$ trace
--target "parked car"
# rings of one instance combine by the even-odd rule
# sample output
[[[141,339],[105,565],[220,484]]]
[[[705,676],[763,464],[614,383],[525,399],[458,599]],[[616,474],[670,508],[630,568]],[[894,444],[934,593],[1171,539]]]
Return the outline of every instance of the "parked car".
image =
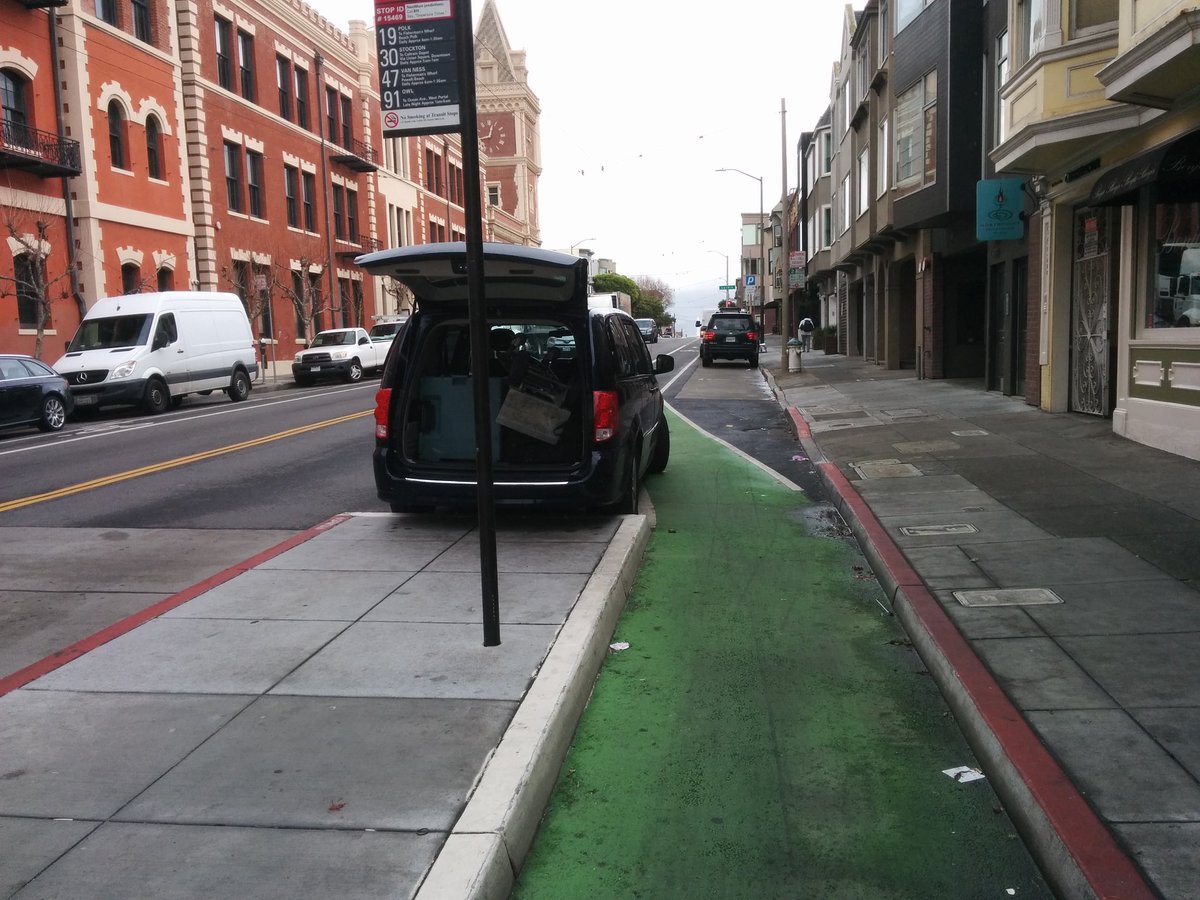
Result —
[[[401,318],[398,317],[394,318],[388,318],[373,325],[369,332],[370,339],[375,342],[389,342],[394,339],[397,334],[407,322],[407,317]]]
[[[701,341],[699,353],[702,366],[710,367],[715,359],[745,359],[753,369],[759,365],[759,336],[752,316],[746,312],[728,311],[714,313],[700,333]]]
[[[89,309],[62,357],[53,366],[68,379],[77,409],[92,409],[112,405],[139,405],[152,414],[161,413],[191,393],[210,394],[215,390],[225,391],[234,403],[248,399],[258,368],[258,356],[245,307],[237,295],[223,292],[176,291],[135,294],[100,299]]]
[[[306,349],[297,353],[292,364],[293,377],[298,385],[308,386],[321,377],[337,377],[351,383],[360,381],[365,372],[381,370],[391,340],[374,342],[364,328],[344,328],[320,331]]]
[[[588,308],[587,261],[570,255],[510,244],[484,243],[484,293],[487,303],[488,371],[472,372],[465,243],[458,242],[404,247],[360,256],[356,263],[376,275],[391,275],[416,295],[417,308],[389,352],[377,396],[374,471],[378,495],[398,512],[422,511],[441,506],[472,506],[477,500],[473,377],[487,377],[495,503],[500,506],[534,505],[636,512],[643,475],[665,470],[669,455],[669,432],[657,375],[673,370],[673,358],[663,354],[652,360],[633,318],[619,308]]]
[[[653,319],[649,318],[640,318],[635,320],[644,341],[648,343],[657,343],[660,333],[659,327]]]
[[[73,409],[74,404],[67,380],[46,363],[29,356],[0,354],[0,427],[33,425],[46,432],[60,430]]]

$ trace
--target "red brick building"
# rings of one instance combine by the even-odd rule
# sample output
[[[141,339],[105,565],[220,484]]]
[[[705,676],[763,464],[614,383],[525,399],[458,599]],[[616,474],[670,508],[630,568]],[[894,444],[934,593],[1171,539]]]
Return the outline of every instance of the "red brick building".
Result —
[[[345,33],[298,0],[245,0],[234,5],[215,0],[78,0],[53,8],[26,7],[40,0],[2,0],[0,54],[3,131],[0,147],[0,223],[8,248],[0,248],[0,351],[35,352],[53,361],[88,306],[101,296],[155,289],[233,290],[243,296],[257,335],[274,345],[269,355],[283,362],[319,328],[371,323],[372,317],[404,309],[404,298],[354,265],[355,256],[380,246],[462,239],[465,235],[463,162],[458,134],[381,140],[374,33],[358,22]],[[505,116],[506,140],[488,144],[481,178],[486,238],[537,244],[537,102],[525,80],[523,55],[510,50],[492,0],[486,0],[479,32],[487,31],[486,76],[497,87],[481,92],[480,105]]]

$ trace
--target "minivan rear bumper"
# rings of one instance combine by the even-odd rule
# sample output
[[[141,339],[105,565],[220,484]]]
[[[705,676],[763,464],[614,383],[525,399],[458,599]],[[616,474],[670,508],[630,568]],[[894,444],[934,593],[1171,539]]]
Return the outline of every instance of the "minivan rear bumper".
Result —
[[[502,506],[532,506],[560,508],[599,507],[616,503],[621,497],[621,479],[615,475],[617,447],[603,450],[593,450],[585,467],[557,472],[520,473],[502,468],[493,469],[493,495],[495,503]],[[386,446],[377,445],[372,458],[378,497],[386,502],[417,506],[474,506],[478,498],[478,486],[473,468],[459,472],[407,469],[394,473],[388,466]]]

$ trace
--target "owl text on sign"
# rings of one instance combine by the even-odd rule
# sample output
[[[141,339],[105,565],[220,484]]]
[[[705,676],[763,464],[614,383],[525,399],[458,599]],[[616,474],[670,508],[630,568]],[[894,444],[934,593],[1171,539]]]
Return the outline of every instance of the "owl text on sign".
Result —
[[[376,0],[377,53],[380,73],[381,109],[384,137],[458,130],[460,126],[456,39],[453,0]]]

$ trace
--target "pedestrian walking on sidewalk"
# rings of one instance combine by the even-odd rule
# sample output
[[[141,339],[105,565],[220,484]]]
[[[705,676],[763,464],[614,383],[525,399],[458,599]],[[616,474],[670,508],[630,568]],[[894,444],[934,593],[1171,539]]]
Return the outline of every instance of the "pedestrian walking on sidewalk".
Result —
[[[805,316],[799,324],[799,329],[801,345],[801,352],[806,352],[811,351],[811,346],[812,336],[815,326],[811,318]]]

